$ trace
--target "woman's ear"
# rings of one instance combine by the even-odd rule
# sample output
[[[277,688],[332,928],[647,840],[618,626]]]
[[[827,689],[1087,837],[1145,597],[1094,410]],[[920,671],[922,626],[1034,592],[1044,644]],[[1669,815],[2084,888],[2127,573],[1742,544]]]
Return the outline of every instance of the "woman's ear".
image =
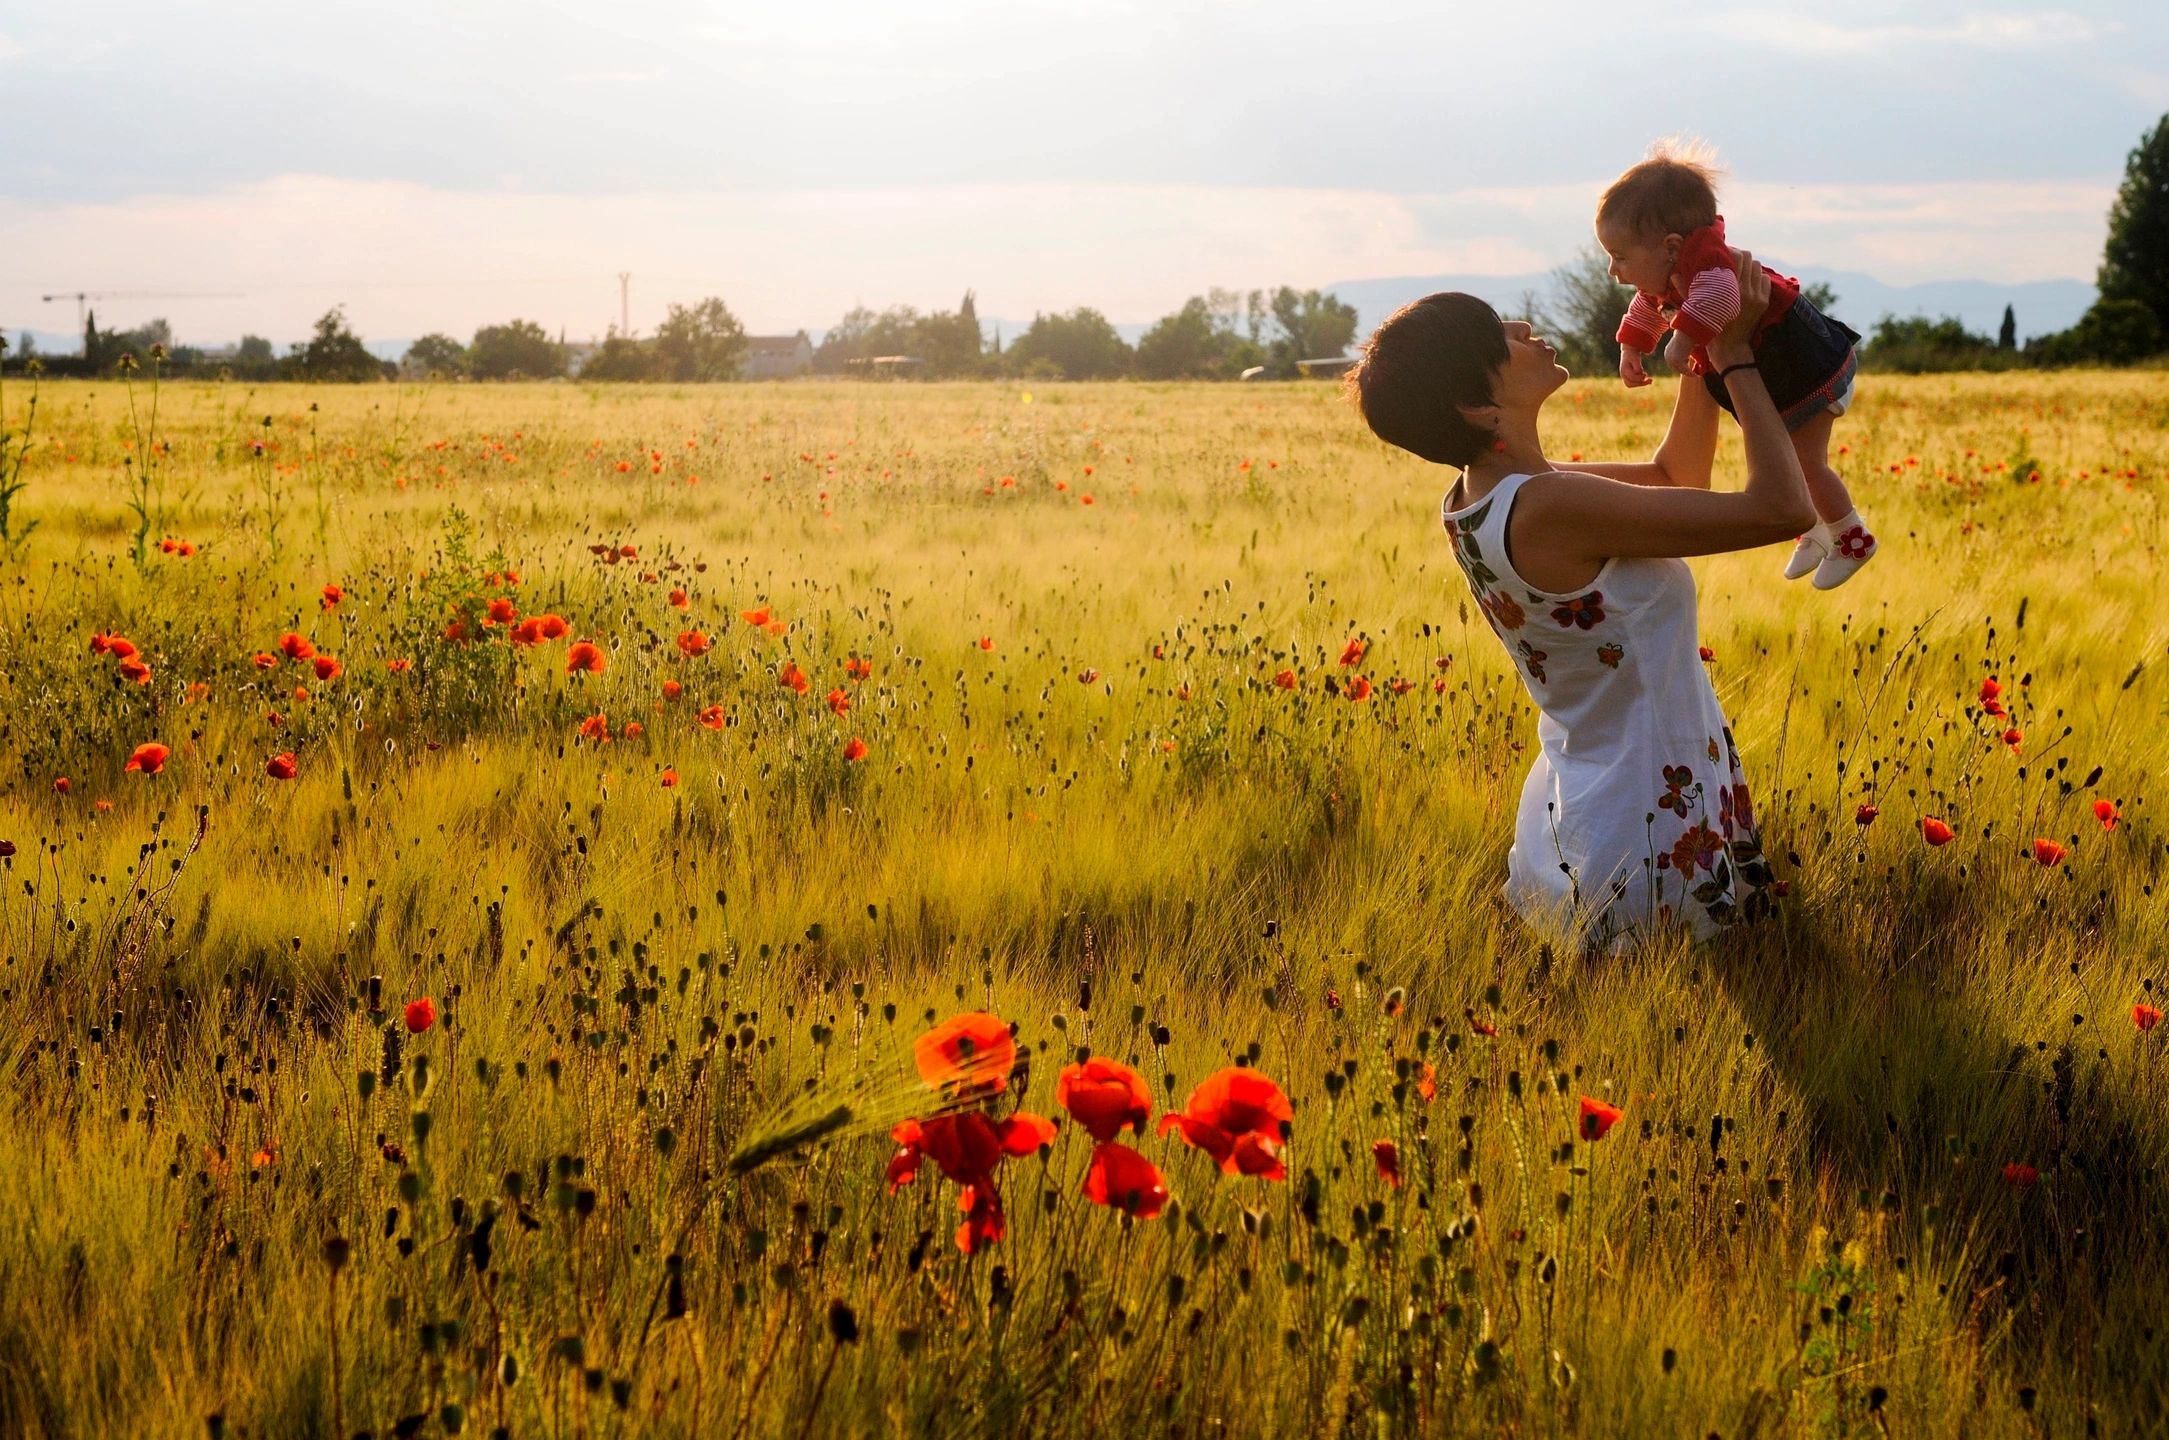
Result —
[[[1501,408],[1496,402],[1478,406],[1459,405],[1455,407],[1464,419],[1474,426],[1487,431],[1495,431],[1501,423],[1503,416]]]

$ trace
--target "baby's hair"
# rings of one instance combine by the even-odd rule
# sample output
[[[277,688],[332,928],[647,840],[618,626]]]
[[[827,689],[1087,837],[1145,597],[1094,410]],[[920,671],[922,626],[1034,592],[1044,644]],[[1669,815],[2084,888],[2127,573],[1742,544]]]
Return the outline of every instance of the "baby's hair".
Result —
[[[1720,172],[1714,163],[1714,152],[1702,141],[1672,136],[1653,143],[1645,159],[1624,172],[1601,196],[1596,216],[1597,225],[1618,224],[1643,237],[1686,232],[1712,223],[1717,215],[1716,182]]]

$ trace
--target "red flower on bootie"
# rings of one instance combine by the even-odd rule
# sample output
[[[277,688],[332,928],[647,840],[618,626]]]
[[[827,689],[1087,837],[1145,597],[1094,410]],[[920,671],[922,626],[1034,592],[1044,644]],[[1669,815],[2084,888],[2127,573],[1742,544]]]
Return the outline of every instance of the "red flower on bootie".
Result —
[[[1875,537],[1861,525],[1856,525],[1836,536],[1836,550],[1844,558],[1856,560],[1865,559],[1872,553],[1876,544]]]

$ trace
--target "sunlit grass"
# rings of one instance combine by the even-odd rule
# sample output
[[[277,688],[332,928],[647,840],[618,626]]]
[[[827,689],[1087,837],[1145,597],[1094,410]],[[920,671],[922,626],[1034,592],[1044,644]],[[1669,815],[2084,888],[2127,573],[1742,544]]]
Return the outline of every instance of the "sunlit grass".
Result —
[[[2169,939],[2154,778],[2169,767],[2169,625],[2159,605],[2169,398],[2150,375],[1875,379],[1836,437],[1883,556],[1838,593],[1782,583],[1777,550],[1696,562],[1705,641],[1788,899],[1777,921],[1698,953],[1663,945],[1594,969],[1538,950],[1495,900],[1535,716],[1441,543],[1436,502],[1451,473],[1384,451],[1323,386],[748,386],[681,389],[167,387],[145,433],[119,384],[45,386],[13,514],[41,522],[0,581],[0,864],[0,1431],[35,1435],[626,1434],[1959,1434],[2147,1433],[2164,1423],[2164,1036],[2134,1024]],[[1136,1066],[1160,1115],[1237,1060],[1278,1080],[1295,1104],[1284,1183],[1226,1176],[1173,1136],[1125,1137],[1166,1175],[1169,1209],[1134,1220],[1080,1198],[1092,1142],[1076,1128],[1000,1169],[1007,1237],[959,1254],[957,1188],[933,1171],[888,1197],[889,1125],[933,1109],[910,1055],[928,1021],[969,1009],[1012,1021],[1031,1070],[995,1106],[1055,1115],[1054,1074],[1081,1048]],[[1552,404],[1554,459],[1647,453],[1671,397],[1578,382]],[[451,612],[492,596],[567,621],[567,636],[525,648]],[[146,459],[155,521],[136,565],[128,478]],[[344,668],[253,662],[292,630]],[[1626,1111],[1601,1141],[1575,1138],[1584,1094]],[[152,677],[131,683],[91,636],[125,635]],[[147,741],[172,750],[157,776],[122,769]],[[401,1006],[427,994],[441,1018],[410,1036]],[[572,641],[601,648],[601,673],[566,674]],[[1376,1140],[1398,1147],[1401,1187],[1373,1164]]]

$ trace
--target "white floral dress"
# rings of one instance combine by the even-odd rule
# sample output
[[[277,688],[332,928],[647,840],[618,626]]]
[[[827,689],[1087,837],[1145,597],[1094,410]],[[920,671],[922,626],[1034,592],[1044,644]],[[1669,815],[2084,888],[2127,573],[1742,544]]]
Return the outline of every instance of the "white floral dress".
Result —
[[[1535,928],[1578,948],[1615,949],[1667,918],[1682,921],[1699,940],[1765,909],[1775,880],[1763,852],[1731,732],[1700,655],[1695,584],[1688,566],[1679,559],[1614,558],[1577,594],[1554,594],[1526,584],[1511,566],[1505,534],[1515,498],[1532,476],[1510,475],[1473,506],[1444,510],[1444,525],[1472,591],[1540,710],[1539,749],[1522,790],[1506,888],[1507,899]]]

